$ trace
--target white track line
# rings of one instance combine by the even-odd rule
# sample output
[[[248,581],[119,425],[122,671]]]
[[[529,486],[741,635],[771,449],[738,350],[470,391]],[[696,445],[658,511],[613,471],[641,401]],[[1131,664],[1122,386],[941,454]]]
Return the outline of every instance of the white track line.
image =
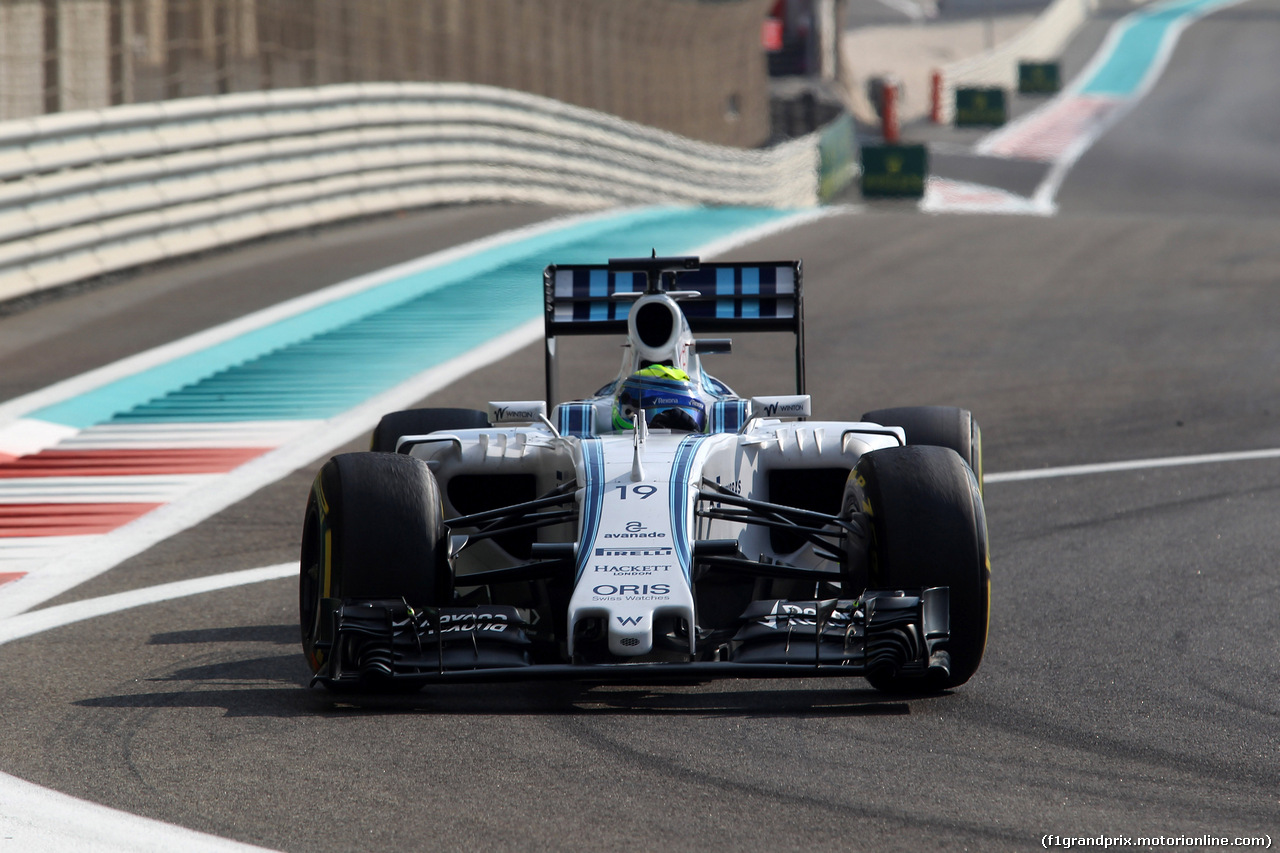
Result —
[[[306,438],[249,463],[245,477],[194,499],[171,504],[126,527],[130,534],[85,564],[60,573],[59,592],[104,571],[161,540],[195,523],[364,432],[379,413],[403,407],[467,373],[541,338],[541,318],[454,361],[431,370],[308,433]],[[263,850],[258,848],[102,807],[0,773],[0,850],[49,851],[72,849],[94,853],[159,853],[177,849],[213,853]],[[193,595],[289,577],[297,572],[296,564],[289,563],[171,583],[57,606],[0,619],[0,644],[103,615]],[[994,474],[985,477],[988,483],[1207,462],[1280,457],[1280,450],[1274,450]],[[709,258],[790,227],[854,209],[829,208],[766,225],[703,248],[697,253]],[[0,417],[14,415],[31,405],[33,394],[20,405],[0,408]]]
[[[0,429],[7,427],[28,413],[72,398],[118,380],[197,352],[352,295],[398,279],[440,267],[527,239],[620,215],[624,208],[559,217],[486,237],[353,278],[258,311],[240,318],[87,372],[31,393],[0,403]],[[833,215],[861,211],[854,206],[831,206],[804,210],[736,233],[690,252],[709,258],[769,235]],[[77,431],[67,427],[60,427],[72,435]]]
[[[342,414],[326,421],[315,421],[313,426],[284,446],[256,458],[198,490],[192,491],[97,539],[93,548],[68,554],[55,565],[46,566],[17,583],[0,598],[0,619],[17,615],[108,570],[164,540],[196,524],[367,432],[383,413],[402,409],[484,366],[542,338],[543,324],[541,317],[461,356],[436,366]]]
[[[1057,212],[1056,197],[1069,172],[1103,135],[1127,116],[1152,90],[1162,75],[1185,29],[1203,18],[1250,0],[1223,0],[1181,16],[1166,29],[1159,49],[1139,84],[1132,92],[1104,96],[1116,98],[1116,107],[1091,124],[1050,162],[1050,167],[1026,204],[1025,213],[1053,217]],[[1135,17],[1149,13],[1140,9],[1112,25],[1103,42],[1082,71],[1056,96],[1035,109],[983,137],[973,146],[972,151],[980,155],[995,156],[994,149],[1067,101],[1081,96],[1087,85],[1112,57]],[[986,212],[969,206],[950,206],[936,198],[928,212]],[[994,212],[1018,212],[998,210]]]
[[[391,281],[438,267],[528,238],[619,214],[618,208],[605,211],[560,217],[482,238],[410,261],[372,272],[275,305],[237,319],[107,365],[0,404],[0,428],[28,413],[91,391],[109,383],[208,348],[359,292],[365,291]]]
[[[96,805],[0,773],[0,850],[49,851],[72,849],[94,853],[163,853],[177,849],[199,853],[234,853],[263,850]],[[150,604],[251,584],[291,577],[297,573],[296,564],[289,563],[170,583],[57,606],[0,620],[0,644],[92,618]],[[1280,449],[1188,456],[988,474],[986,483],[999,483],[1190,465],[1280,458]]]
[[[369,431],[384,413],[405,408],[477,370],[543,338],[544,322],[541,316],[458,357],[431,368],[345,412],[326,421],[296,422],[307,425],[293,440],[196,489],[95,540],[94,547],[61,556],[56,565],[45,566],[14,584],[0,599],[0,619],[17,615],[110,569],[129,558],[198,523]],[[858,211],[854,208],[832,207],[807,210],[738,232],[693,250],[690,254],[711,258],[780,232],[827,217]],[[359,279],[384,279],[380,273]],[[414,264],[393,268],[402,271]]]
[[[10,617],[0,621],[0,645],[76,622],[133,608],[209,592],[289,577],[298,572],[296,562],[174,582],[61,605]],[[1229,452],[1037,469],[987,474],[984,483],[992,484],[1187,466],[1192,465],[1280,459],[1280,448],[1251,451]]]
[[[1120,462],[1089,464],[990,474],[984,477],[984,483],[1014,482],[1065,477],[1111,473],[1202,464],[1263,460],[1280,458],[1280,449],[1265,449],[1252,451],[1229,452],[1136,460]]]
[[[293,562],[186,580],[79,601],[22,614],[0,620],[0,645],[80,621],[137,607],[240,586],[285,578],[297,574],[297,564]],[[1187,466],[1192,465],[1280,459],[1280,448],[1251,451],[1229,452],[1037,469],[987,474],[984,479],[986,484],[992,484]]]
[[[135,815],[71,797],[0,773],[0,850],[16,853],[61,853],[68,850],[83,853],[251,853],[267,849],[241,843]]]
[[[0,645],[25,637],[80,621],[137,607],[229,588],[278,579],[298,574],[298,566],[295,562],[185,580],[64,604],[11,617],[0,621]]]
[[[0,851],[38,853],[73,850],[88,853],[168,853],[179,850],[194,853],[246,853],[265,849],[127,813],[61,793],[0,773]],[[0,644],[87,619],[140,606],[295,575],[298,570],[296,564],[285,564],[166,584],[53,607],[0,621]]]
[[[903,15],[915,23],[920,23],[928,19],[936,18],[938,14],[936,3],[929,4],[913,2],[913,0],[877,0],[884,6]]]

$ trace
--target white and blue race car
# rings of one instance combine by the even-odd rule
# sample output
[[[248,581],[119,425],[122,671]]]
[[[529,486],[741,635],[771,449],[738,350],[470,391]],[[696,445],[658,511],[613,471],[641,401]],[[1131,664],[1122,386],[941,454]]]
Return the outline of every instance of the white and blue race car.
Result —
[[[544,274],[547,400],[491,402],[488,410],[422,409],[387,414],[374,432],[372,452],[335,455],[318,472],[306,508],[301,556],[300,611],[304,651],[317,682],[336,689],[382,690],[438,683],[544,678],[655,681],[725,677],[863,676],[879,689],[901,692],[941,691],[967,682],[980,665],[987,638],[990,568],[982,489],[980,430],[967,410],[938,406],[878,410],[855,422],[815,421],[805,389],[801,263],[700,263],[697,258],[653,258],[548,267]],[[796,394],[745,399],[702,370],[701,354],[728,352],[733,331],[782,331],[796,336]],[[580,334],[626,335],[618,378],[588,399],[557,403],[557,339]]]

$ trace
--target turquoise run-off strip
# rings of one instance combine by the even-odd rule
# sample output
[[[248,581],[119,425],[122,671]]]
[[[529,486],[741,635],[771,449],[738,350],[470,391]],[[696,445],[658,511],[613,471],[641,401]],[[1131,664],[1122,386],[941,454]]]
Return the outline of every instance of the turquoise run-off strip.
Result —
[[[1139,93],[1169,39],[1176,37],[1180,26],[1221,8],[1239,3],[1241,0],[1171,0],[1133,13],[1121,22],[1119,34],[1106,58],[1080,89],[1080,94],[1124,98],[1131,97]]]
[[[435,268],[418,272],[307,311],[34,412],[27,416],[79,428],[110,422],[152,423],[329,418],[436,365],[540,317],[542,309],[542,268],[551,263],[597,263],[612,257],[687,253],[715,241],[793,215],[795,211],[749,208],[646,208],[579,222],[475,253]]]

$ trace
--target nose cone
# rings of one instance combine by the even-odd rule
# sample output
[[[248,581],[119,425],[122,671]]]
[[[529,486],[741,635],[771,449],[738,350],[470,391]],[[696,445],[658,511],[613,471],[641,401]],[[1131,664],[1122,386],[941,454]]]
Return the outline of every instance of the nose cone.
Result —
[[[651,651],[653,644],[653,617],[651,613],[642,613],[620,614],[615,612],[610,616],[608,628],[608,646],[611,653],[621,656],[634,656],[646,654]]]

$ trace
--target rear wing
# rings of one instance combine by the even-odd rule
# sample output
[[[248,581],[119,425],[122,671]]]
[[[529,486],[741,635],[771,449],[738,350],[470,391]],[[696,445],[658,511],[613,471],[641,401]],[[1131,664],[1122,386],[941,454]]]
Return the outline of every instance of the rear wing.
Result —
[[[695,268],[661,273],[662,289],[698,293],[680,297],[678,303],[694,335],[733,332],[792,332],[796,341],[796,394],[805,394],[802,277],[800,261],[744,263],[705,263]],[[650,283],[645,271],[615,269],[628,261],[616,261],[611,264],[577,264],[549,265],[544,271],[544,303],[547,403],[557,402],[556,338],[561,335],[627,334],[627,317],[633,301],[627,297],[615,298],[613,294],[643,294]],[[698,264],[697,258],[683,259]]]

